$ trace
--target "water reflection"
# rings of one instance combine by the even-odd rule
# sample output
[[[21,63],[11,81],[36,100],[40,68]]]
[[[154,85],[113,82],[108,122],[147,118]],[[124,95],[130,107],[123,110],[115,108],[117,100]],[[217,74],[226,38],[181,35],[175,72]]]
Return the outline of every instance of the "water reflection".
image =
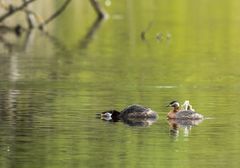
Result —
[[[35,40],[34,39],[30,37],[31,33],[31,31],[24,31],[27,33],[22,33],[22,29],[19,33],[19,34],[15,31],[18,26],[18,25],[15,27],[11,27],[0,25],[0,43],[3,47],[4,49],[4,53],[13,53],[13,52],[18,50],[21,51],[25,51],[29,45],[29,39]],[[21,39],[22,34],[26,34],[24,36],[24,42],[19,45],[20,37]]]
[[[20,36],[17,35],[15,31],[11,30],[14,28],[4,26],[0,26],[0,44],[2,44],[3,45],[5,50],[7,50],[7,53],[11,53],[16,50],[24,51],[28,51],[33,46],[35,34],[35,30],[29,29],[31,30],[26,30],[20,34],[25,36],[22,44],[23,45],[19,46],[18,43],[20,40]],[[91,42],[95,35],[97,31],[101,26],[102,22],[106,19],[102,18],[96,18],[95,20],[88,29],[84,37],[79,40],[79,44],[78,48],[80,49],[84,49],[88,47],[89,43]],[[58,48],[62,48],[60,49],[64,50],[67,48],[63,45],[65,44],[62,42],[56,37],[47,32],[42,31],[43,35],[49,39],[51,40],[52,44],[56,46]],[[12,40],[14,37],[15,41],[13,43]],[[9,35],[10,33],[11,37],[9,39]]]
[[[83,49],[87,48],[89,44],[92,40],[94,37],[94,36],[99,28],[100,28],[102,23],[105,20],[102,18],[97,18],[92,24],[89,28],[86,34],[83,39],[81,39],[79,43],[79,47],[77,48],[82,49]]]
[[[127,125],[131,126],[146,127],[150,126],[157,121],[157,118],[128,118],[130,119],[122,118],[121,119],[119,118],[103,117],[102,118],[99,114],[97,117],[98,119],[102,119],[103,121],[112,122],[122,122]]]
[[[193,119],[195,120],[191,119],[168,119],[168,123],[170,128],[170,135],[176,137],[179,135],[179,130],[182,129],[183,131],[183,135],[186,137],[188,137],[192,128],[195,126],[200,124],[203,120],[204,119]]]

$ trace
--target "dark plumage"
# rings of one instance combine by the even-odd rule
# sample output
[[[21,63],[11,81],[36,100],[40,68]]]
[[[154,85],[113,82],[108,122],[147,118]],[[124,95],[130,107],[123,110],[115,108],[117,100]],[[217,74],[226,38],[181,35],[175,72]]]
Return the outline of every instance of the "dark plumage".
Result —
[[[158,117],[157,113],[153,111],[149,108],[145,107],[141,105],[134,104],[129,106],[120,112],[116,111],[117,110],[112,110],[104,112],[102,112],[101,116],[104,117],[111,117],[111,119],[127,119],[136,118],[143,119],[152,118],[156,118]]]

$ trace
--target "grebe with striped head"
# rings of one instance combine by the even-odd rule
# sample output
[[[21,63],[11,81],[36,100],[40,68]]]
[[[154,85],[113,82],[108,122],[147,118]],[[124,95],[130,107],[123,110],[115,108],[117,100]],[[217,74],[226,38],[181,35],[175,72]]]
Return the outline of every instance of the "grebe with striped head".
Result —
[[[203,119],[203,115],[200,114],[196,112],[195,111],[190,104],[188,100],[187,101],[186,100],[182,106],[182,110],[180,107],[180,105],[178,101],[173,101],[169,103],[170,104],[166,106],[168,107],[173,107],[173,108],[167,115],[168,119],[190,119],[192,120]]]

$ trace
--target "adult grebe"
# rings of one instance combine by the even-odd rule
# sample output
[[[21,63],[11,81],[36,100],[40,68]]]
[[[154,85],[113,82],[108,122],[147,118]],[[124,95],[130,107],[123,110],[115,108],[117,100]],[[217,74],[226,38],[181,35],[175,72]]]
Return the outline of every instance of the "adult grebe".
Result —
[[[128,119],[134,118],[137,119],[157,118],[158,117],[157,113],[153,111],[149,108],[145,107],[141,105],[135,104],[129,106],[120,112],[115,110],[111,110],[103,112],[100,114],[102,118],[109,120],[113,120]]]
[[[183,109],[180,109],[180,105],[179,102],[175,101],[173,101],[169,103],[170,104],[166,106],[169,107],[173,107],[173,108],[167,115],[168,119],[203,119],[203,115],[200,114],[194,111],[194,109],[192,109],[192,107],[189,102],[190,101],[185,101],[183,105]]]

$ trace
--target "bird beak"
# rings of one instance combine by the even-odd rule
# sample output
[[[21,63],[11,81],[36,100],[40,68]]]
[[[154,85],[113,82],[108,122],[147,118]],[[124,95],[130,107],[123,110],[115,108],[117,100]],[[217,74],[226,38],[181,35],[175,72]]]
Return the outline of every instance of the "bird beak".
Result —
[[[171,107],[171,105],[169,104],[165,107]]]

